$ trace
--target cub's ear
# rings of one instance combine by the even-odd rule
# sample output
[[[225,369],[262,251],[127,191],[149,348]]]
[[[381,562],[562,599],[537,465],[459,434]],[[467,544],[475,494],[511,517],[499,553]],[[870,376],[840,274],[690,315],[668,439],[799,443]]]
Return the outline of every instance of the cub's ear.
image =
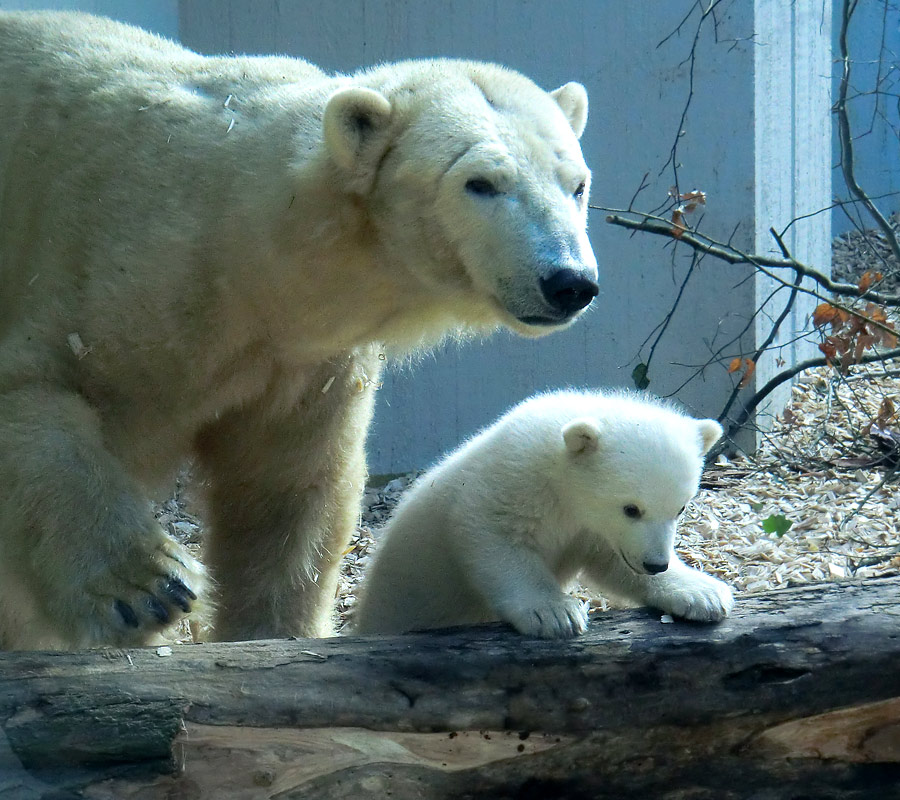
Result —
[[[700,434],[702,446],[701,452],[704,454],[708,452],[716,442],[720,439],[723,434],[723,427],[716,421],[711,419],[697,420],[698,430]]]
[[[586,91],[582,84],[575,82],[569,82],[549,93],[556,101],[565,115],[577,138],[581,137],[586,125],[588,110],[588,99]]]
[[[365,88],[354,87],[336,91],[328,100],[323,114],[323,133],[325,146],[334,163],[351,174],[351,190],[365,191],[370,187],[378,164],[389,143],[389,124],[392,108],[390,103],[381,93]]]
[[[594,452],[599,448],[600,428],[595,420],[587,419],[577,419],[568,423],[563,427],[562,432],[567,451],[572,454],[585,454]]]

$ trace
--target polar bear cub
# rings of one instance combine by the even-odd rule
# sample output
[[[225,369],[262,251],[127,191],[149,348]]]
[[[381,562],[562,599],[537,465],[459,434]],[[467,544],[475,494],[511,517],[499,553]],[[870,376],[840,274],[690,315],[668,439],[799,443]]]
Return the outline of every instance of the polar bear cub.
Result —
[[[384,529],[363,583],[354,627],[357,633],[390,633],[502,619],[522,633],[549,638],[569,637],[586,631],[587,613],[583,603],[564,591],[576,578],[601,591],[691,620],[716,622],[728,614],[734,602],[728,585],[684,564],[673,551],[677,519],[697,490],[705,454],[723,433],[717,421],[691,419],[665,403],[622,392],[562,391],[538,395],[521,403],[422,476],[403,499]]]

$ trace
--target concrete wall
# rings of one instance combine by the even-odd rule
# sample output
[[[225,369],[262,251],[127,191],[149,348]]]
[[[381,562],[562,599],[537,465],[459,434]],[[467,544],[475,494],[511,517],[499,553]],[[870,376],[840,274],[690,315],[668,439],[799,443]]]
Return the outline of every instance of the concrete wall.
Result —
[[[717,32],[707,23],[700,36],[695,63],[687,61],[697,23],[696,11],[671,38],[693,1],[625,3],[595,0],[341,0],[181,0],[178,31],[185,45],[204,52],[278,52],[302,56],[328,69],[348,71],[379,61],[428,56],[454,56],[499,61],[524,72],[549,89],[575,78],[587,85],[592,109],[582,146],[594,174],[593,205],[625,208],[646,174],[648,184],[635,207],[650,209],[663,203],[674,180],[673,166],[664,166],[679,127],[678,178],[681,189],[701,188],[710,194],[702,228],[747,249],[772,250],[769,226],[783,227],[795,215],[826,206],[830,197],[829,78],[830,15],[823,0],[757,0],[722,4]],[[688,253],[661,239],[611,228],[600,210],[591,212],[591,237],[600,262],[602,290],[594,309],[570,330],[535,342],[500,334],[486,342],[447,346],[385,376],[370,444],[370,467],[375,474],[421,468],[525,396],[542,389],[567,385],[630,385],[633,366],[647,357],[654,330],[670,309],[692,264]],[[721,363],[699,370],[714,350],[726,362],[739,352],[750,352],[766,328],[766,316],[753,316],[758,300],[771,292],[747,270],[706,259],[698,263],[650,363],[651,392],[674,393],[696,414],[717,415],[733,383]],[[788,243],[803,260],[825,264],[829,235],[827,215],[820,215],[791,230]],[[120,3],[118,16],[169,5]],[[694,90],[689,114],[681,120],[692,72]],[[760,363],[758,381],[774,370],[773,357]],[[794,356],[789,329],[782,358]]]
[[[174,39],[178,39],[178,0],[0,0],[0,10],[32,10],[43,9],[84,11],[107,16],[142,27],[164,36]]]

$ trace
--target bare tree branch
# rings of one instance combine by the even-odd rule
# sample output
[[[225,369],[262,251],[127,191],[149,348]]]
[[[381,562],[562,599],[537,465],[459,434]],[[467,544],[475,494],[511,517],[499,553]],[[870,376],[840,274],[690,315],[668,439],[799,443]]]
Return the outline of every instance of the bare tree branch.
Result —
[[[859,0],[844,0],[839,37],[839,47],[843,66],[838,98],[835,109],[838,120],[838,131],[842,157],[841,164],[844,180],[850,192],[865,208],[881,230],[889,244],[894,257],[900,262],[900,243],[891,226],[887,220],[859,185],[855,176],[852,137],[847,108],[847,97],[850,79],[851,67],[847,38],[850,21]]]
[[[702,253],[706,253],[731,264],[741,264],[778,269],[792,269],[803,277],[811,278],[822,288],[836,295],[865,299],[891,307],[900,306],[900,295],[883,293],[871,290],[861,293],[855,284],[834,282],[822,272],[793,258],[779,258],[758,254],[749,254],[731,245],[724,244],[696,230],[680,230],[677,240]],[[642,212],[591,206],[592,209],[610,212],[605,219],[608,223],[629,229],[643,231],[673,239],[675,228],[669,220],[655,215]],[[628,213],[638,215],[638,220],[621,215]]]
[[[745,424],[761,402],[779,386],[804,371],[818,367],[834,365],[831,359],[820,357],[799,362],[790,367],[783,370],[771,379],[744,403],[741,413],[731,422],[726,431],[726,437],[730,438]],[[895,348],[890,350],[862,356],[856,363],[865,364],[881,362],[900,357],[900,348]]]

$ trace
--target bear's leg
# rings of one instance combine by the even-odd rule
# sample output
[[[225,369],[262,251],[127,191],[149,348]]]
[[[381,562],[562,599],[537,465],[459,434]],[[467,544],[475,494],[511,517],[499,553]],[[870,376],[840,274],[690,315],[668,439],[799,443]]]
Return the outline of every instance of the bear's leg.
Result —
[[[477,520],[478,530],[472,531],[462,529],[454,533],[460,538],[456,550],[462,556],[463,568],[471,584],[502,620],[509,623],[521,633],[546,638],[568,638],[584,633],[587,627],[587,610],[584,603],[561,589],[559,582],[542,557],[513,539],[506,533],[492,530],[486,520]]]
[[[204,587],[203,569],[156,523],[148,503],[119,461],[105,449],[97,415],[79,395],[42,387],[16,389],[0,394],[0,591],[0,646],[15,648],[45,646],[66,647],[143,644],[188,611]]]
[[[206,562],[218,587],[214,637],[222,641],[292,636],[319,637],[333,634],[333,611],[341,557],[358,521],[365,474],[364,442],[374,400],[374,385],[380,363],[375,352],[369,348],[320,366],[308,378],[306,389],[285,408],[278,408],[273,392],[256,405],[246,405],[207,427],[198,438],[198,455],[206,485],[212,525],[207,537]]]

